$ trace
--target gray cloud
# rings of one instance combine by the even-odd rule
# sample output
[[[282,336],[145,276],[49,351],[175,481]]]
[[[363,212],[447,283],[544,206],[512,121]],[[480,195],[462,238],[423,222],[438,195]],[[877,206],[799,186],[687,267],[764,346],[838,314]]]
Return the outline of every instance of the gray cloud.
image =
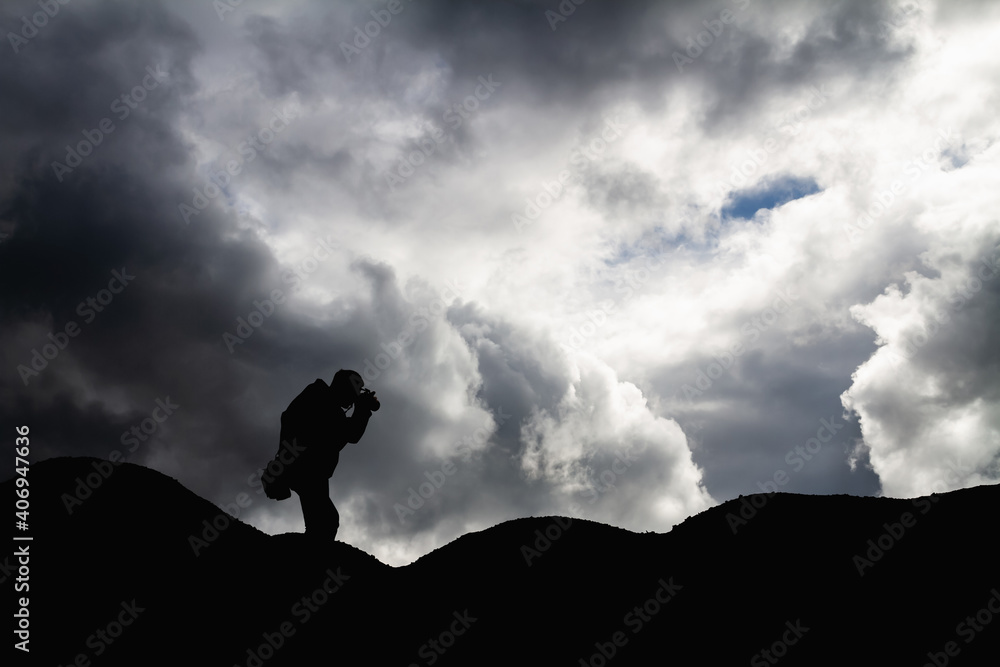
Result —
[[[989,3],[924,4],[902,15],[892,3],[586,2],[551,28],[557,2],[405,2],[349,60],[343,50],[385,4],[307,3],[267,8],[246,3],[221,17],[206,2],[68,4],[25,44],[0,58],[4,131],[0,137],[0,400],[3,426],[31,425],[35,460],[60,455],[106,456],[142,435],[128,459],[165,472],[220,505],[249,492],[245,519],[271,532],[302,529],[297,501],[275,504],[256,493],[252,477],[277,449],[279,415],[304,386],[343,367],[362,370],[384,403],[361,443],[345,450],[330,490],[343,516],[342,538],[392,563],[404,563],[462,534],[518,515],[572,514],[638,530],[661,529],[786,471],[785,492],[909,495],[997,480],[996,285],[987,281],[958,308],[950,301],[996,244],[995,198],[996,122],[976,100],[996,98],[995,65],[968,51],[969,64],[948,69],[951,47],[998,20]],[[786,176],[816,183],[820,191],[737,221],[719,215],[729,196]],[[752,343],[701,395],[684,394],[736,342]],[[798,452],[832,416],[844,425],[810,460]],[[801,298],[766,327],[753,323],[790,286]],[[942,308],[952,314],[914,354],[902,354]],[[6,4],[0,24],[13,31],[37,4]],[[444,479],[412,514],[401,512],[414,490]],[[608,118],[626,118],[625,131],[595,150]],[[167,398],[179,407],[161,422],[151,416]],[[511,222],[533,205],[539,215],[521,230]],[[886,206],[876,204],[895,180],[903,185]],[[571,182],[554,197],[551,188],[565,170]],[[865,211],[878,213],[863,229],[850,231]],[[120,290],[112,271],[136,276]],[[486,95],[481,76],[500,83]]]

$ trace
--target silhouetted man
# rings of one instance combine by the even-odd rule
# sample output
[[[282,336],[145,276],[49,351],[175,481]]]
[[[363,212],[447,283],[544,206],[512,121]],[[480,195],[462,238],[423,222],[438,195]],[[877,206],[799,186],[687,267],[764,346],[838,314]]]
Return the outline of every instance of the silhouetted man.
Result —
[[[330,498],[328,483],[339,461],[339,453],[348,444],[357,443],[364,433],[372,413],[380,408],[378,400],[373,391],[365,389],[362,376],[358,372],[342,369],[335,374],[330,386],[319,378],[299,394],[282,414],[279,453],[263,478],[268,497],[279,499],[289,496],[282,486],[299,494],[307,534],[332,541],[339,528],[339,514]],[[354,411],[349,418],[345,413],[353,403]],[[267,476],[275,481],[268,484]]]

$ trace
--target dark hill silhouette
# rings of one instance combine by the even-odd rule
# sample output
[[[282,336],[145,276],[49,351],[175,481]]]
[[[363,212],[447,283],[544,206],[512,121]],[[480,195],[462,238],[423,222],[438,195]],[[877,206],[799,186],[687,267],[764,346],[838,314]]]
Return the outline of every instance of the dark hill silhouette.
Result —
[[[1000,614],[987,609],[1000,610],[1000,562],[994,540],[1000,486],[986,486],[913,500],[784,494],[743,496],[690,518],[667,533],[635,533],[580,519],[540,517],[518,519],[463,536],[404,567],[392,568],[346,543],[318,546],[302,534],[268,535],[235,520],[195,556],[189,538],[221,515],[220,509],[158,471],[123,463],[69,516],[61,499],[95,468],[96,458],[59,458],[31,466],[31,664],[70,665],[82,653],[94,666],[147,664],[245,666],[336,664],[407,665],[531,665],[776,664],[927,665],[973,665],[996,664],[1000,639]],[[856,560],[881,539],[886,550],[859,574]],[[116,638],[115,619],[130,621]],[[3,495],[13,498],[13,481],[6,481]],[[14,573],[3,583],[12,598]]]

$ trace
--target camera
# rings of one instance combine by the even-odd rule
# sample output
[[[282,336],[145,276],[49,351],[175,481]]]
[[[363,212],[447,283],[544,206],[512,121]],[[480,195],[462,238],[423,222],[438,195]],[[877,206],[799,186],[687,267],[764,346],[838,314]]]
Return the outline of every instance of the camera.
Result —
[[[361,405],[367,406],[372,412],[378,411],[380,407],[380,403],[371,389],[365,388],[360,390],[358,400],[357,402]]]

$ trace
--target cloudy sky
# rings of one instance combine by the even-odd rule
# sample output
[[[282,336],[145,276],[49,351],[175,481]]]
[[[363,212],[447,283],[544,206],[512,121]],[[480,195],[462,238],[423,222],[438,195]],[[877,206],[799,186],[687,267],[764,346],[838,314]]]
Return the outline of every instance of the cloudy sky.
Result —
[[[999,5],[992,2],[566,1],[182,2],[4,2],[0,66],[0,395],[3,429],[29,424],[35,461],[59,455],[120,456],[165,473],[221,506],[249,494],[239,517],[270,533],[303,530],[298,501],[267,501],[253,476],[277,450],[280,413],[306,385],[341,368],[358,369],[383,400],[362,441],[345,449],[329,488],[343,518],[339,537],[395,566],[466,534],[515,517],[560,514],[658,533],[717,503],[758,490],[909,497],[1000,480],[1000,188]]]

